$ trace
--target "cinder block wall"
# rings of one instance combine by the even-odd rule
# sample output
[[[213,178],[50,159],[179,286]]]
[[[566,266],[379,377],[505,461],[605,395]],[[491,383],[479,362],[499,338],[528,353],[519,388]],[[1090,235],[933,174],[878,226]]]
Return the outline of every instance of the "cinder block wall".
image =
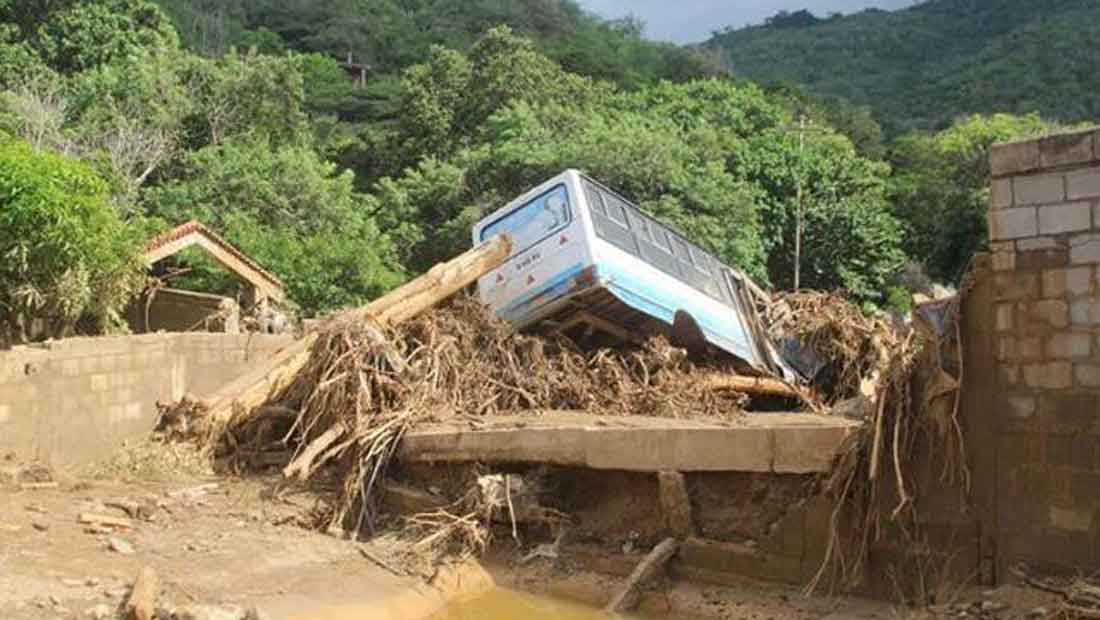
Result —
[[[997,561],[1002,577],[1007,567],[1022,561],[1052,569],[1100,569],[1100,270],[1100,130],[1090,130],[995,146],[991,153],[992,185],[989,227],[991,240],[993,291],[988,320],[993,327],[994,392],[990,397],[992,431],[974,451],[995,451],[994,525]]]
[[[105,338],[75,338],[0,352],[0,456],[13,451],[20,459],[37,459],[61,467],[84,464],[105,457],[127,440],[144,437],[151,431],[156,419],[156,401],[179,398],[187,392],[201,395],[212,392],[267,359],[292,341],[290,336],[197,334],[159,334]]]

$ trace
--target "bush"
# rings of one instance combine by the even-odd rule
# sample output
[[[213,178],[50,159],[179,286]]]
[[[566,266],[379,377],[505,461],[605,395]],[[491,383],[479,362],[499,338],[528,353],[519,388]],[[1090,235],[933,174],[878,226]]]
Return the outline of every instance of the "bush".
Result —
[[[41,329],[49,336],[59,337],[73,332],[79,323],[84,329],[102,331],[121,325],[121,313],[142,283],[143,268],[138,253],[139,230],[123,222],[109,202],[107,183],[84,164],[61,156],[37,151],[24,142],[4,136],[0,140],[0,339],[23,342]]]

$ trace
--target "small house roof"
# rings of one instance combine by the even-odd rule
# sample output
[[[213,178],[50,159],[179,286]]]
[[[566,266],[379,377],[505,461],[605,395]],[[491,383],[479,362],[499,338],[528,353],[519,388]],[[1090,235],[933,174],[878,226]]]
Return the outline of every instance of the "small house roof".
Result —
[[[266,297],[278,302],[284,301],[286,297],[285,288],[281,280],[266,270],[240,250],[196,220],[192,220],[153,238],[147,244],[143,252],[146,263],[150,266],[191,246],[199,246],[225,268],[258,290],[259,296]]]

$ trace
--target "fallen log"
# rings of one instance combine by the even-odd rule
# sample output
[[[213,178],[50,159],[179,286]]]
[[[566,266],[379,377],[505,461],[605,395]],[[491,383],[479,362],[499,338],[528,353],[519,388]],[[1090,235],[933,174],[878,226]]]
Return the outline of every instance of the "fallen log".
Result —
[[[640,601],[644,586],[658,575],[679,549],[679,542],[673,538],[667,538],[659,544],[640,562],[624,585],[612,598],[604,610],[610,613],[615,614],[627,612],[635,608]]]
[[[319,437],[302,450],[300,454],[289,464],[283,470],[284,477],[289,478],[297,477],[300,481],[305,481],[314,472],[314,460],[340,439],[347,430],[344,424],[337,422]],[[318,467],[324,463],[317,463]]]
[[[156,615],[155,605],[157,593],[159,589],[159,581],[157,573],[151,567],[145,567],[139,572],[124,606],[124,619],[129,620],[152,620]]]
[[[414,317],[451,296],[506,260],[511,252],[511,238],[506,233],[483,243],[448,262],[439,264],[424,274],[362,308],[351,311],[348,315],[352,320],[370,320],[382,327],[393,326]],[[317,334],[311,333],[284,349],[263,366],[224,387],[211,397],[204,419],[206,433],[211,434],[228,425],[236,414],[246,416],[290,383],[308,361],[311,347],[317,341]]]
[[[727,390],[739,392],[755,396],[768,396],[798,399],[806,399],[805,395],[787,383],[777,379],[766,377],[751,377],[736,375],[729,376],[713,376],[704,380],[704,386],[708,389],[717,391],[722,390]]]

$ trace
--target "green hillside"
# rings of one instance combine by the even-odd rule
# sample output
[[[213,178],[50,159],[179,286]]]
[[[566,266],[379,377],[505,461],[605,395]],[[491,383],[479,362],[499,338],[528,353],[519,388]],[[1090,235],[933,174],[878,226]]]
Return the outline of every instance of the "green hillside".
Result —
[[[573,0],[192,0],[154,0],[170,15],[187,47],[202,53],[219,56],[231,46],[257,46],[263,51],[277,51],[284,48],[307,52],[317,52],[342,58],[351,52],[357,62],[369,65],[375,74],[389,74],[424,60],[433,45],[466,50],[490,27],[504,25],[537,42],[540,50],[573,72],[634,87],[660,79],[683,80],[719,72],[719,65],[696,50],[645,40],[642,25],[634,20],[603,20],[586,12]]]
[[[1049,120],[1072,122],[1100,118],[1100,74],[1096,70],[1100,56],[1100,3],[1093,0],[932,0],[911,8],[893,12],[870,10],[850,16],[815,19],[804,12],[778,16],[765,25],[719,33],[705,45],[726,53],[733,73],[765,83],[784,82],[800,85],[817,94],[842,97],[872,107],[889,134],[896,134],[913,128],[940,129],[961,115],[973,114],[1038,112]]]

